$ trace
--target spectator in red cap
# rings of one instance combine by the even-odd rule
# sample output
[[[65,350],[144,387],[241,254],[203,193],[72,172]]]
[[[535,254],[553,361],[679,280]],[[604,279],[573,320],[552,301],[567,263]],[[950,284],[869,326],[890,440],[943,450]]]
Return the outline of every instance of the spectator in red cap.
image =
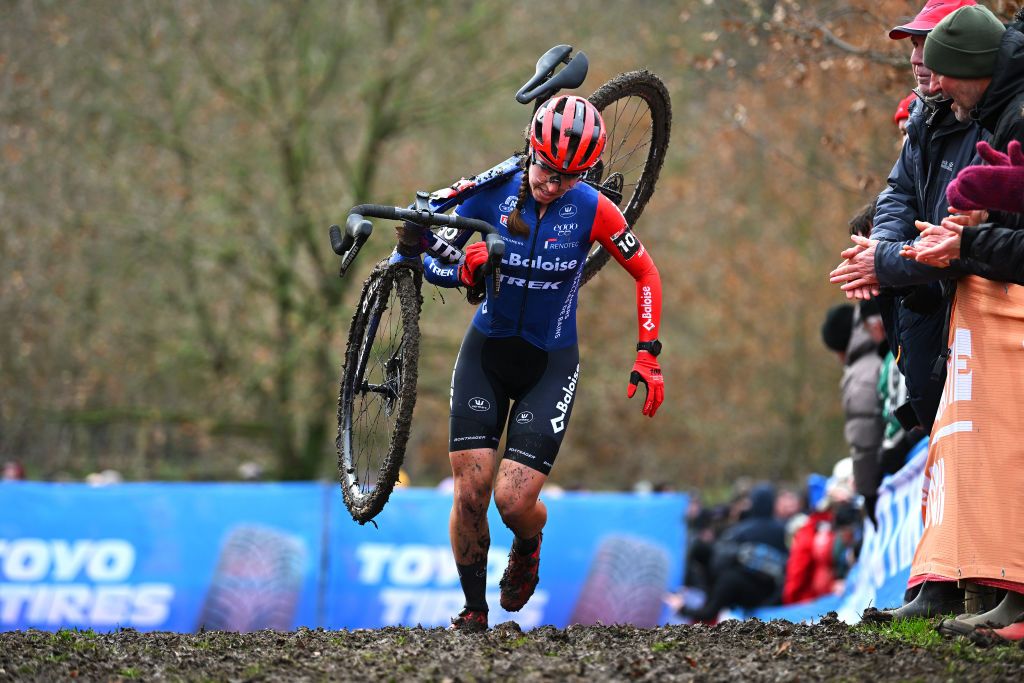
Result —
[[[906,379],[909,409],[895,412],[906,418],[906,431],[919,427],[926,433],[931,431],[945,380],[945,364],[935,364],[946,347],[943,332],[950,288],[941,282],[952,276],[948,271],[902,258],[899,251],[920,237],[915,222],[921,219],[937,224],[949,214],[945,188],[959,170],[973,161],[975,143],[982,137],[976,123],[958,121],[952,110],[952,100],[932,82],[932,74],[924,62],[925,39],[944,17],[974,1],[954,0],[929,0],[913,19],[892,28],[888,35],[895,40],[909,39],[912,47],[910,62],[917,85],[914,91],[921,104],[914,105],[907,121],[906,138],[899,157],[888,178],[888,187],[879,195],[870,239],[853,234],[854,246],[842,252],[843,262],[829,275],[832,282],[840,285],[850,298],[864,299],[877,297],[889,344]],[[886,614],[890,617],[927,617],[953,609],[959,611],[963,601],[962,591],[941,583],[934,588],[926,583],[919,593],[921,598]]]
[[[906,129],[907,123],[910,117],[910,105],[918,98],[912,91],[909,95],[900,101],[894,115],[894,122],[897,126],[902,136],[906,137]]]
[[[944,18],[961,7],[977,5],[974,0],[936,0],[927,3],[915,17],[909,22],[891,29],[888,36],[892,39],[897,40],[916,35],[925,36]]]
[[[944,190],[957,172],[973,160],[975,143],[983,137],[976,123],[958,121],[952,111],[952,100],[932,83],[932,74],[923,60],[925,38],[944,17],[965,5],[974,5],[973,0],[930,0],[912,20],[892,28],[888,35],[895,40],[908,39],[912,46],[910,62],[917,85],[913,92],[921,104],[910,107],[905,145],[887,180],[888,187],[879,195],[870,238],[850,236],[856,245],[842,252],[843,262],[829,274],[832,282],[840,285],[849,298],[864,299],[877,296],[890,347],[895,353],[908,387],[910,409],[898,413],[911,418],[904,427],[909,430],[917,423],[927,434],[935,417],[944,380],[944,370],[933,376],[932,368],[945,345],[942,335],[947,299],[941,281],[952,276],[948,271],[900,258],[901,249],[920,237],[914,221],[923,220],[937,224],[949,214]]]

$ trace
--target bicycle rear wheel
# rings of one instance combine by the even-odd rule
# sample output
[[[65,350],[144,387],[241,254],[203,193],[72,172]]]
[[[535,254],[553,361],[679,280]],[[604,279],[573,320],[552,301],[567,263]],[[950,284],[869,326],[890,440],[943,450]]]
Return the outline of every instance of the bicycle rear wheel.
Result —
[[[604,84],[590,96],[589,100],[602,114],[607,131],[607,141],[603,159],[588,175],[588,180],[621,193],[622,199],[618,204],[629,225],[634,228],[653,192],[665,158],[669,142],[671,122],[671,104],[667,88],[657,76],[645,70],[622,73]],[[586,284],[607,262],[610,254],[600,246],[596,244],[585,262],[582,282]]]
[[[417,369],[420,338],[418,324],[421,305],[421,272],[409,267],[393,267],[382,261],[374,270],[364,284],[351,324],[340,385],[337,438],[339,478],[344,501],[354,520],[365,524],[383,509],[398,479],[406,448],[416,396]]]

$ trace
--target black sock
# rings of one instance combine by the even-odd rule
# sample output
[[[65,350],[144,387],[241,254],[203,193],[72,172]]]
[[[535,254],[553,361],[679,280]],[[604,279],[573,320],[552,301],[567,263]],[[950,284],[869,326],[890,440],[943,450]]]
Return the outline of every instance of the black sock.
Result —
[[[530,555],[537,549],[539,542],[539,534],[529,539],[522,539],[517,536],[514,538],[513,545],[515,552],[521,555]]]
[[[487,612],[486,589],[487,561],[484,559],[468,565],[456,564],[462,589],[466,598],[465,607],[470,610]]]

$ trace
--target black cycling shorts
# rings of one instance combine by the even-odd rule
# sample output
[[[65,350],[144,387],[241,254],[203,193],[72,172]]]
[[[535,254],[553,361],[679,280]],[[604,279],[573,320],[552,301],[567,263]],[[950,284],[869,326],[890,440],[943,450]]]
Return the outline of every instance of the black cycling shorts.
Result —
[[[523,464],[544,474],[549,474],[568,425],[579,377],[579,354],[577,345],[552,351],[544,351],[520,337],[490,338],[471,325],[462,344],[452,377],[449,450],[454,451],[484,448],[497,449],[502,432],[508,422],[505,458]]]

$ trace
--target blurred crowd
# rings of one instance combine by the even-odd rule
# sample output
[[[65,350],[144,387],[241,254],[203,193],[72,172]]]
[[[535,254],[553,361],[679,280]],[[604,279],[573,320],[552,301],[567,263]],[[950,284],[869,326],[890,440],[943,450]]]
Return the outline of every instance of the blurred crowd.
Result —
[[[811,476],[803,486],[779,485],[742,478],[735,482],[728,502],[712,505],[703,503],[699,494],[692,494],[686,520],[688,530],[684,586],[665,598],[683,620],[714,624],[724,611],[747,610],[764,606],[799,603],[843,591],[847,574],[857,557],[862,538],[862,518],[854,486],[852,458],[841,458],[828,478]]]

